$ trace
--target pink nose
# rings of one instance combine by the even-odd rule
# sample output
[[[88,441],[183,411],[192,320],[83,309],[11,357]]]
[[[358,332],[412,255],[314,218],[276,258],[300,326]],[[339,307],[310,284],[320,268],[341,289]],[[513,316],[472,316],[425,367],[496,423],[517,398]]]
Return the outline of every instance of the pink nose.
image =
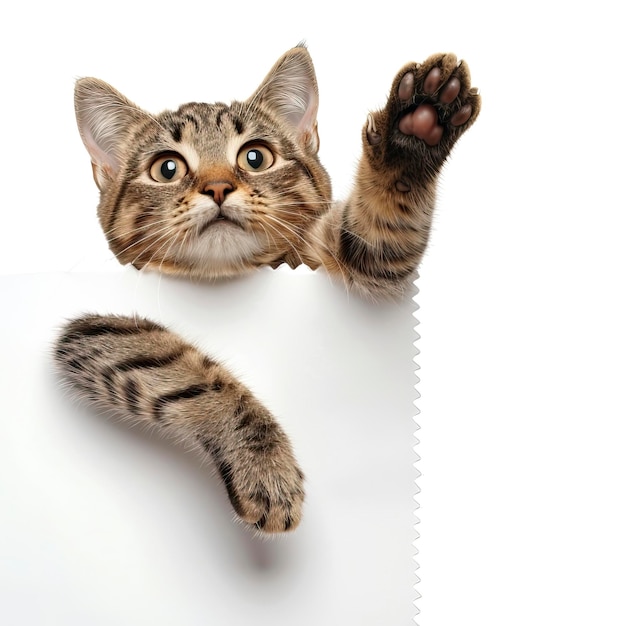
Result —
[[[203,194],[208,195],[213,199],[215,203],[219,206],[223,203],[227,195],[234,190],[233,185],[225,181],[216,181],[214,182],[207,183],[202,191]]]

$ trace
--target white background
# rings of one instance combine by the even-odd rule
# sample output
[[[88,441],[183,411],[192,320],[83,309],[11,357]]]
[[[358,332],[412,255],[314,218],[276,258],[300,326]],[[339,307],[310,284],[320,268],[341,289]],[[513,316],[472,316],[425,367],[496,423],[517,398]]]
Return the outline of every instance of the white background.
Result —
[[[375,306],[347,296],[320,273],[270,269],[210,287],[129,270],[118,272],[43,273],[0,278],[0,290],[11,304],[0,330],[4,429],[0,444],[0,497],[3,507],[0,541],[0,624],[153,626],[223,624],[230,626],[292,624],[295,618],[301,626],[395,623],[408,623],[413,613],[415,570],[411,547],[415,537],[413,423],[415,335],[411,301]],[[226,364],[277,417],[290,438],[305,475],[306,499],[302,522],[295,532],[268,541],[235,523],[225,492],[209,462],[145,428],[131,428],[70,401],[53,373],[50,344],[64,318],[86,311],[142,314],[163,323]]]
[[[0,221],[0,270],[6,274],[76,269],[101,270],[109,256],[95,218],[96,189],[73,121],[72,90],[75,77],[92,74],[108,81],[145,108],[157,110],[191,99],[222,100],[246,98],[282,51],[305,38],[316,64],[321,94],[320,118],[321,156],[334,179],[337,196],[345,195],[359,150],[359,133],[368,109],[382,105],[394,72],[408,60],[419,60],[436,51],[451,50],[468,61],[484,102],[481,118],[459,144],[443,176],[435,229],[420,276],[420,487],[420,623],[424,626],[455,624],[623,624],[626,550],[624,498],[626,415],[624,384],[626,340],[623,272],[626,266],[623,179],[624,103],[622,25],[615,3],[529,2],[521,4],[400,2],[390,4],[300,5],[296,3],[114,2],[79,8],[73,3],[14,3],[3,11],[0,40],[3,63],[2,118],[2,211]]]

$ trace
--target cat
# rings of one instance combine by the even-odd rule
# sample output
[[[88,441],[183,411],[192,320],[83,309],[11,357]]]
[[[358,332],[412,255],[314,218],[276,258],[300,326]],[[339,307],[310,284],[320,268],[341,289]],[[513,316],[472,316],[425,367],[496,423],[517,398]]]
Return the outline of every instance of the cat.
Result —
[[[284,53],[248,101],[229,104],[189,103],[154,116],[142,110],[113,88],[97,78],[80,78],[75,85],[75,108],[80,135],[91,158],[94,179],[100,191],[99,220],[112,252],[123,265],[196,279],[225,279],[263,266],[298,265],[321,268],[361,294],[374,299],[401,297],[413,283],[431,228],[438,175],[455,142],[475,121],[481,109],[480,94],[471,86],[469,68],[453,54],[434,54],[421,64],[408,63],[395,75],[386,107],[369,115],[362,132],[363,150],[352,191],[345,202],[332,202],[330,177],[319,161],[317,120],[318,90],[312,59],[303,45]],[[305,480],[286,435],[270,412],[226,368],[160,325],[140,317],[87,314],[67,322],[55,343],[55,358],[62,375],[81,396],[108,411],[161,428],[193,444],[214,462],[235,512],[242,521],[264,534],[294,530],[301,520]]]

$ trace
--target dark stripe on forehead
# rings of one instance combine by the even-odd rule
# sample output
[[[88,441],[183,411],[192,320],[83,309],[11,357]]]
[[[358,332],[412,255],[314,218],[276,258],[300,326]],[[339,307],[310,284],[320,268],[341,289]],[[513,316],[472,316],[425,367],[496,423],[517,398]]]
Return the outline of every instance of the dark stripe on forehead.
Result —
[[[206,105],[207,109],[206,113],[207,113],[206,117],[211,117],[215,116],[214,123],[217,129],[221,129],[223,123],[223,119],[224,115],[228,113],[229,107],[225,104],[220,102],[212,105]],[[203,121],[207,124],[207,118]]]
[[[181,119],[175,119],[171,118],[166,121],[168,121],[167,128],[175,142],[178,143],[182,140],[182,135],[184,130],[187,125],[193,126],[196,133],[200,128],[200,122],[195,115],[190,112],[176,116],[176,117]]]
[[[216,127],[219,131],[222,129],[225,116],[231,123],[235,130],[238,134],[242,134],[244,129],[244,125],[239,115],[232,110],[225,106],[219,110],[216,115],[215,122]]]
[[[194,126],[194,130],[199,131],[201,126],[201,122],[196,116],[191,113],[187,113],[184,117],[184,121]]]
[[[241,135],[242,134],[244,130],[244,126],[242,121],[239,116],[236,115],[231,113],[231,115],[234,125],[236,132]]]
[[[226,113],[226,109],[222,107],[217,113],[215,121],[216,128],[221,131],[222,123],[222,119],[225,113]]]
[[[179,143],[181,141],[182,137],[182,124],[178,123],[174,123],[170,131],[173,138],[175,142]]]
[[[187,125],[192,125],[197,131],[199,127],[197,118],[193,115],[194,111],[189,109],[188,105],[183,105],[176,111],[165,111],[158,119],[159,124],[161,131],[166,131],[177,144],[182,140],[183,133]],[[168,143],[170,138],[161,137]],[[151,142],[153,145],[158,142]]]

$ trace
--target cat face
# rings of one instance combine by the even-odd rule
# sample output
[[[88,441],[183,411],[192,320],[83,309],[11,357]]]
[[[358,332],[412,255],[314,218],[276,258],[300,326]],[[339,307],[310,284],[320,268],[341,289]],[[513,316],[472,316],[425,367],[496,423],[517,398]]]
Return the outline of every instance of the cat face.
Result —
[[[143,111],[103,81],[89,78],[77,81],[75,97],[78,126],[92,160],[95,180],[102,194],[97,214],[110,246],[119,261],[168,273],[204,278],[214,278],[236,274],[260,265],[299,264],[306,230],[328,209],[331,193],[329,179],[317,156],[317,88],[311,59],[304,48],[295,48],[281,58],[249,101],[229,104],[190,103],[154,116]]]

